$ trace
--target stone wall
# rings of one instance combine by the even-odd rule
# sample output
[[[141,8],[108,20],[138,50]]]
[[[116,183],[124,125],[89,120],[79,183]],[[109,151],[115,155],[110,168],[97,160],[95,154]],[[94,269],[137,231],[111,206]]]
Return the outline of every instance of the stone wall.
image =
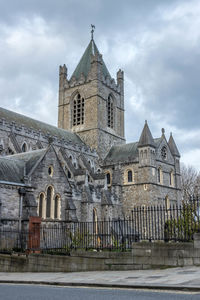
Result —
[[[12,254],[14,255],[0,255],[0,268],[1,272],[63,272],[88,271],[123,270],[133,270],[148,269],[191,266],[200,266],[200,234],[195,234],[194,239],[194,243],[170,243],[166,244],[161,242],[157,243],[134,243],[133,245],[132,252],[97,252],[81,251],[71,252],[69,256],[47,255],[38,254],[22,255]]]
[[[15,185],[16,186],[12,185],[0,184],[0,219],[9,219],[18,218],[19,214],[19,200],[20,196],[18,192],[19,186]]]

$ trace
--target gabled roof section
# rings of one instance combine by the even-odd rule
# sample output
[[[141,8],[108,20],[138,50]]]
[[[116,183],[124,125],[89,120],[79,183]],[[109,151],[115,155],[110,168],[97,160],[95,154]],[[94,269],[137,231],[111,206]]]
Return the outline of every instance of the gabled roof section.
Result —
[[[180,154],[173,138],[172,134],[171,132],[170,137],[168,143],[170,150],[173,156],[181,157],[180,156]]]
[[[74,77],[78,80],[79,80],[82,73],[86,78],[88,76],[91,66],[92,56],[93,56],[100,53],[93,39],[92,39],[89,44],[84,53],[76,68],[71,77],[71,78]],[[103,74],[105,77],[108,76],[111,78],[111,77],[107,68],[102,58],[102,70]]]
[[[52,136],[56,136],[60,139],[64,139],[67,142],[73,142],[78,144],[85,145],[84,144],[80,138],[74,133],[58,128],[55,126],[50,125],[25,116],[5,109],[0,107],[0,119],[4,119],[8,122],[15,122],[18,126],[22,126],[23,125],[28,128],[32,128],[36,131],[42,130],[40,131],[45,134],[49,134]]]
[[[40,150],[36,150],[28,152],[17,154],[9,156],[6,157],[15,162],[19,162],[24,163],[26,175],[30,174],[29,173],[39,160],[44,156],[47,151],[47,149],[44,149]]]
[[[141,135],[139,140],[138,147],[150,146],[155,148],[156,146],[153,139],[152,135],[148,126],[147,121],[145,121],[145,124]]]
[[[45,154],[47,150],[48,149],[44,149],[42,150],[38,150],[12,155],[0,158],[0,181],[4,181],[14,183],[24,183],[24,176],[28,175],[30,171]]]
[[[137,159],[138,155],[138,142],[134,142],[136,143],[132,143],[126,144],[113,146],[110,150],[104,161],[106,162],[104,163],[115,163],[119,162],[132,161]]]

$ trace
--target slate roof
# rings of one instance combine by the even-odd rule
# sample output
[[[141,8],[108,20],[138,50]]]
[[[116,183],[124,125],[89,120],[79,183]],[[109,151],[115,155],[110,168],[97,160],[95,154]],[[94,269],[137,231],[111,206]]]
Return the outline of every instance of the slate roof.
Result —
[[[23,179],[24,173],[25,162],[16,160],[12,160],[8,157],[4,158],[5,157],[0,157],[0,180],[3,181],[18,183],[23,183]]]
[[[112,163],[130,161],[135,160],[138,156],[138,142],[134,142],[136,143],[132,143],[126,144],[113,146],[110,150],[108,154],[105,159],[105,162],[108,163]]]
[[[77,80],[80,79],[81,74],[83,73],[85,77],[87,77],[89,73],[91,66],[92,55],[99,54],[101,54],[100,53],[94,41],[95,40],[91,40],[83,55],[78,64],[76,68],[71,77],[72,79],[73,75]],[[103,60],[101,61],[103,62],[102,69],[103,74],[105,77],[108,76],[111,78],[111,77],[107,68]]]
[[[145,121],[145,124],[139,140],[138,147],[150,146],[155,147],[155,144],[150,130],[148,126],[147,121]]]
[[[41,132],[45,134],[49,134],[52,136],[56,136],[60,139],[64,139],[67,143],[71,141],[78,144],[84,144],[80,138],[74,133],[56,127],[31,118],[25,116],[5,109],[0,107],[0,119],[4,118],[6,121],[10,122],[14,121],[18,126],[22,126],[23,125],[28,128],[32,128],[37,131],[41,130]]]
[[[135,142],[133,143],[125,144],[113,146],[110,150],[108,154],[105,158],[104,160],[105,164],[111,164],[119,162],[125,162],[134,161],[138,161],[138,148],[139,142]],[[155,148],[158,148],[162,140],[162,137],[158,138],[153,139],[153,143]]]
[[[4,181],[16,183],[23,183],[23,181],[24,175],[28,175],[33,166],[34,166],[39,159],[43,156],[46,151],[46,149],[41,149],[43,150],[37,150],[29,152],[12,155],[4,157],[0,157],[0,181]]]

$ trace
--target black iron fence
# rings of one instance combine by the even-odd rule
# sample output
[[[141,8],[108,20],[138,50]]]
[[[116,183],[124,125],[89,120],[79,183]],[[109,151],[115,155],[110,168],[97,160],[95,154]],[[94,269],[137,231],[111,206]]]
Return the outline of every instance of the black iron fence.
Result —
[[[133,221],[133,225],[134,231],[139,233],[140,240],[156,241],[154,240],[172,241],[187,242],[193,240],[193,234],[200,231],[200,203],[198,198],[191,198],[188,202],[181,205],[160,206],[136,207],[132,210],[132,214],[131,218]]]
[[[40,233],[41,235],[41,247],[43,251],[54,251],[56,248],[56,251],[64,251],[68,252],[74,249],[87,249],[85,250],[94,249],[106,249],[108,250],[117,249],[121,250],[130,249],[133,242],[139,241],[139,234],[133,231],[133,221],[130,219],[125,219],[123,220],[112,220],[106,221],[71,223],[62,222],[53,224],[42,224]]]
[[[20,231],[15,228],[0,224],[0,252],[19,251],[27,251],[53,253],[68,253],[73,249],[88,249],[116,250],[123,251],[131,249],[133,243],[139,241],[152,241],[161,240],[166,242],[170,241],[185,242],[192,241],[194,232],[200,232],[200,209],[198,199],[191,199],[189,202],[181,205],[172,205],[168,207],[162,206],[135,207],[132,211],[131,215],[127,218],[114,220],[91,222],[68,222],[64,221],[56,222],[43,222],[38,226],[30,230],[26,229]]]

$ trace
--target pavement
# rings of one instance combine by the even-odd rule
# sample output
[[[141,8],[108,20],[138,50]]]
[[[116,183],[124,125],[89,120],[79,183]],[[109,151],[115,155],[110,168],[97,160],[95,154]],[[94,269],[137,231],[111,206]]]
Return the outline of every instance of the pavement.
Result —
[[[142,270],[120,271],[102,271],[82,272],[60,273],[12,273],[0,272],[0,283],[27,284],[36,284],[65,286],[98,287],[112,288],[147,289],[171,290],[194,291],[200,292],[200,267],[186,267],[180,268],[173,268],[158,270]]]

